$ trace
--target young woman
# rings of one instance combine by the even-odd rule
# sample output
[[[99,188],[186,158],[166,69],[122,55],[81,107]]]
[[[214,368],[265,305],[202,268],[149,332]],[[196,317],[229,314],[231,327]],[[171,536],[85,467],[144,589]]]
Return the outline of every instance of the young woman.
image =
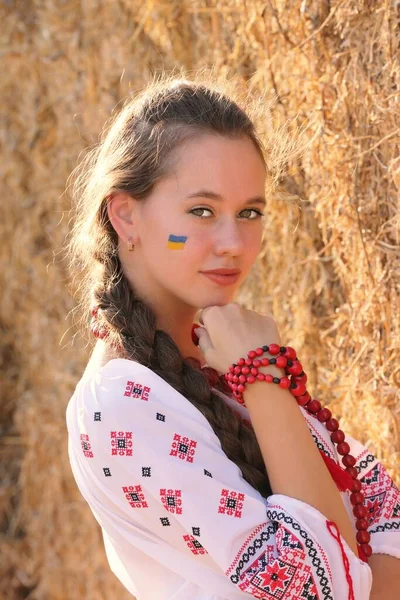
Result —
[[[69,248],[80,283],[82,315],[92,314],[91,329],[98,340],[86,370],[67,407],[68,448],[71,466],[77,485],[102,529],[110,569],[138,600],[213,600],[249,598],[364,600],[369,598],[373,576],[367,559],[375,552],[400,557],[399,492],[383,467],[365,447],[342,432],[330,411],[311,398],[305,388],[306,377],[292,349],[283,345],[274,319],[233,303],[236,290],[246,278],[260,250],[266,204],[265,191],[271,184],[267,156],[248,113],[213,85],[165,77],[134,99],[129,99],[80,166],[74,189],[77,211]],[[247,366],[242,360],[257,349]]]

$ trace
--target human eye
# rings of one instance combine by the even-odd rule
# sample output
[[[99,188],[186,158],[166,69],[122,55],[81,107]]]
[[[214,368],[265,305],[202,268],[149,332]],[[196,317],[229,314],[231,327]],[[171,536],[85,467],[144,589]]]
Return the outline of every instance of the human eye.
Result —
[[[212,212],[211,209],[204,207],[198,207],[188,211],[191,215],[193,212],[193,214],[197,211],[207,211]],[[199,215],[195,215],[202,219],[207,219],[208,217],[201,216]]]
[[[265,217],[264,213],[257,209],[252,208],[250,209],[251,208],[247,209],[241,212],[251,212],[256,213],[256,216],[251,218],[248,218],[248,220],[255,220],[259,218],[263,218]]]

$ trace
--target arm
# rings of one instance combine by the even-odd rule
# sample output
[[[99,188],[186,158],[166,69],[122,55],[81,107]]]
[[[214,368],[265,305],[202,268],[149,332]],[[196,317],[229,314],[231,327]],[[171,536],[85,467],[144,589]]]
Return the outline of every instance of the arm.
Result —
[[[371,567],[373,578],[370,600],[397,600],[400,595],[400,560],[393,556],[386,554],[373,554],[369,559],[369,566]]]
[[[290,392],[275,385],[262,382],[256,382],[247,386],[243,394],[245,401],[267,470],[272,489],[274,494],[281,494],[298,499],[313,506],[329,519],[335,522],[341,534],[358,558],[357,544],[354,531],[338,489],[329,472],[311,435],[307,424],[295,399]],[[272,366],[259,369],[264,373],[270,373],[278,377],[282,376],[281,370]]]

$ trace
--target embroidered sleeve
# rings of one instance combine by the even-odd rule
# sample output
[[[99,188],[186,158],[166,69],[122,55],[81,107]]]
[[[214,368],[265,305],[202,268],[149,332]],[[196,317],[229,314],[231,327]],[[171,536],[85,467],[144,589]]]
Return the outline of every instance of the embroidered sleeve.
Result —
[[[362,486],[362,492],[365,496],[364,505],[368,510],[367,518],[369,525],[368,530],[371,536],[370,544],[374,553],[388,554],[400,559],[400,491],[381,462],[370,452],[368,448],[350,436],[346,435],[346,439],[351,447],[350,453],[356,458],[356,466]]]
[[[72,406],[67,414],[70,461],[81,491],[100,524],[111,538],[121,537],[133,546],[143,536],[154,544],[163,541],[171,549],[156,558],[168,565],[168,555],[187,557],[227,577],[234,587],[254,598],[278,598],[282,600],[294,598],[363,600],[368,597],[372,583],[371,568],[354,554],[343,538],[339,537],[324,515],[310,505],[291,497],[275,494],[266,499],[244,479],[238,466],[223,452],[219,439],[202,413],[182,395],[149,369],[135,362],[116,359],[88,379],[72,413]]]

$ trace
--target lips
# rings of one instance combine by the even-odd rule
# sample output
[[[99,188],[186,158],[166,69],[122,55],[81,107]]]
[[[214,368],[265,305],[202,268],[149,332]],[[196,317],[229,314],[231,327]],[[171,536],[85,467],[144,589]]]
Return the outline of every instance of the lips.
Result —
[[[240,273],[240,269],[233,269],[221,268],[219,269],[207,271],[203,271],[202,273],[207,274],[228,275],[236,275]]]
[[[225,275],[217,272],[203,272],[202,274],[206,277],[211,281],[217,284],[227,286],[235,284],[239,278],[241,272],[237,272],[234,274]]]

